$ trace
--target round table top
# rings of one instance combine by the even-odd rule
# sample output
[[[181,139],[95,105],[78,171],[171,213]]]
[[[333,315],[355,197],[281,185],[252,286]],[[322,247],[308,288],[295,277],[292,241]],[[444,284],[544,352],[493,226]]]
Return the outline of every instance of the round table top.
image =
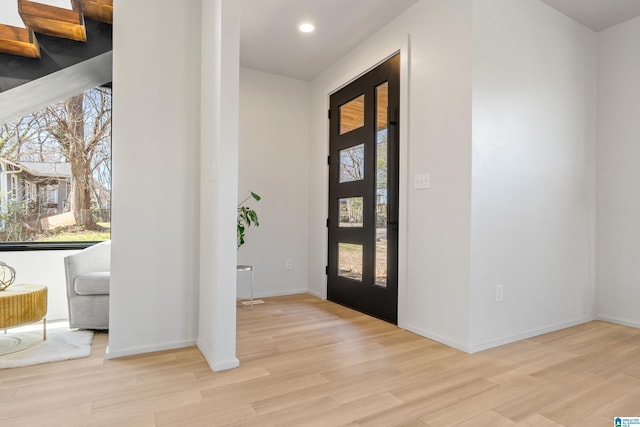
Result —
[[[4,290],[0,292],[0,298],[5,297],[9,297],[22,294],[26,294],[40,291],[46,289],[46,286],[34,284],[13,284]]]

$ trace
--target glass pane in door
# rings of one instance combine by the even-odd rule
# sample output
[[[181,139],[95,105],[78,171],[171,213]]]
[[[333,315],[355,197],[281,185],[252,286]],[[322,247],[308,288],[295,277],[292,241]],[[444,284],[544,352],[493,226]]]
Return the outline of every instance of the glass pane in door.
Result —
[[[340,106],[340,135],[341,135],[364,126],[364,110],[365,96],[364,94]]]
[[[363,260],[363,245],[344,243],[338,243],[338,275],[350,279],[362,282]]]
[[[365,151],[364,144],[360,144],[346,149],[340,150],[340,174],[339,181],[340,183],[363,180],[364,178],[364,161]]]
[[[388,205],[388,145],[387,141],[388,119],[388,83],[386,82],[376,87],[376,204],[376,233],[375,256],[375,285],[387,287],[387,253],[388,231],[387,227]]]
[[[339,227],[363,227],[363,197],[354,197],[352,198],[342,198],[338,199],[339,207]]]

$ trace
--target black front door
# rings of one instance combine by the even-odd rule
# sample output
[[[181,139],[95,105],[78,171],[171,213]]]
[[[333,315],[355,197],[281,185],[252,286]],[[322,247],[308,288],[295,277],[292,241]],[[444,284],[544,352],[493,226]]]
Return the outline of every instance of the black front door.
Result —
[[[396,55],[330,96],[329,210],[328,215],[328,299],[393,323],[397,323],[397,277],[398,253],[399,85],[400,55]]]

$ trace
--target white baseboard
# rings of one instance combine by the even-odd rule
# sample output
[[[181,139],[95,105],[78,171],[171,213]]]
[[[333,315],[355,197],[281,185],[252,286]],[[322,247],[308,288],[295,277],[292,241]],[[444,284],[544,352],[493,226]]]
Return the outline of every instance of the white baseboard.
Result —
[[[321,299],[325,299],[321,293],[320,292],[316,292],[311,290],[305,290],[304,294],[305,293],[307,293],[311,295]]]
[[[602,315],[598,315],[595,319],[607,322],[636,328],[640,328],[640,321],[633,320],[627,319],[611,316]]]
[[[407,325],[406,330],[416,334],[440,343],[458,350],[469,354],[468,347],[460,343],[427,331],[412,325]]]
[[[234,357],[229,360],[217,362],[212,354],[204,343],[198,340],[196,345],[200,351],[210,367],[214,371],[221,371],[235,368],[239,367],[240,363],[238,359]]]
[[[110,350],[109,346],[107,346],[105,354],[105,359],[111,359],[128,356],[155,352],[183,348],[197,345],[195,340],[188,340],[190,341],[185,341],[148,346],[122,349],[115,351]]]
[[[293,289],[295,290],[280,291],[254,292],[253,299],[283,296],[301,294],[309,293],[308,289]],[[238,295],[238,299],[249,299],[251,295]]]
[[[559,323],[513,335],[494,340],[472,345],[469,348],[469,353],[471,354],[492,348],[541,335],[576,326],[582,324],[595,320],[595,316],[587,316],[585,317],[566,322]]]
[[[567,322],[560,323],[541,328],[536,329],[490,341],[469,346],[424,330],[420,328],[410,325],[406,328],[409,331],[461,351],[471,354],[492,348],[526,339],[548,333],[575,326],[595,320],[593,316],[586,317]]]

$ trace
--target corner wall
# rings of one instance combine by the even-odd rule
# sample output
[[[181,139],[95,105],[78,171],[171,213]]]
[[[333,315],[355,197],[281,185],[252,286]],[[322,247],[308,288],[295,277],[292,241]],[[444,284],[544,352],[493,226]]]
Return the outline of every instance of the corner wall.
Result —
[[[109,343],[108,356],[113,357],[191,345],[195,343],[198,328],[199,212],[200,75],[200,0],[175,1],[169,0],[114,0],[113,72],[113,143],[112,257]]]
[[[245,245],[238,250],[238,263],[254,265],[254,296],[262,297],[307,292],[307,252],[309,247],[308,232],[308,199],[325,196],[308,193],[309,111],[309,83],[249,69],[240,68],[240,129],[238,201],[242,201],[252,191],[262,196],[261,202],[249,201],[248,205],[255,209],[258,214],[260,226],[247,229]],[[248,298],[250,293],[250,273],[238,273],[238,297]],[[286,260],[291,260],[291,269],[287,269]]]
[[[640,297],[640,192],[637,187],[640,182],[640,82],[638,78],[640,74],[640,17],[599,33],[598,90],[597,213],[597,258],[598,318],[640,328],[640,313],[637,308]]]
[[[474,8],[473,154],[471,308],[471,350],[475,351],[590,320],[595,316],[595,241],[595,175],[594,154],[595,146],[596,34],[537,0],[475,0]],[[496,287],[503,284],[504,302],[496,302]]]

